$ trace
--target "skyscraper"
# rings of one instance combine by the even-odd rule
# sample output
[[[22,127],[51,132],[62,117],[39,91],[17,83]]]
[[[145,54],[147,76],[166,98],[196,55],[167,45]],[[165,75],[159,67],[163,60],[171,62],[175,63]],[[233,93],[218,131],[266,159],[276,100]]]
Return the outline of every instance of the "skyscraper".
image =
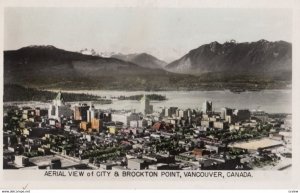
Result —
[[[51,119],[51,118],[60,121],[61,116],[68,117],[72,116],[72,111],[69,107],[65,105],[63,97],[61,92],[60,91],[54,100],[53,100],[52,104],[50,104],[48,112],[48,118]]]
[[[140,102],[141,102],[141,111],[144,115],[149,114],[151,114],[153,111],[153,107],[154,106],[150,105],[150,101],[145,94],[144,94]]]
[[[79,106],[76,105],[74,108],[74,119],[76,120],[87,121],[88,119],[88,110],[90,109],[89,105],[88,107],[87,104],[79,104]]]
[[[92,102],[90,102],[89,110],[87,110],[87,122],[91,122],[92,119],[95,118],[95,110],[93,106],[92,107]]]
[[[206,114],[212,112],[212,101],[208,101],[206,99],[202,106],[202,112]]]
[[[233,109],[225,107],[221,109],[221,117],[222,119],[226,119],[227,116],[232,116],[233,112]]]
[[[234,120],[237,121],[245,121],[250,119],[251,115],[250,111],[247,109],[237,109],[233,111]]]

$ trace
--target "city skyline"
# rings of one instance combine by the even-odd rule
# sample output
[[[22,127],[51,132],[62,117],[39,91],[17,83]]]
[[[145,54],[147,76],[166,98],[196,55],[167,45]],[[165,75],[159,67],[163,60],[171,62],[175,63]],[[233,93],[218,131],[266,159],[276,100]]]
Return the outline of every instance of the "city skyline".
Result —
[[[263,111],[252,111],[245,109],[222,108],[220,112],[213,112],[213,101],[204,101],[201,110],[191,109],[181,109],[175,106],[171,107],[165,107],[155,112],[151,112],[148,96],[141,96],[141,109],[130,111],[102,110],[91,105],[77,103],[72,105],[65,104],[63,94],[59,91],[48,108],[28,107],[10,107],[4,108],[5,112],[4,143],[4,169],[76,169],[131,170],[241,170],[241,176],[245,171],[262,169],[273,170],[283,170],[292,167],[291,156],[291,114],[269,114]],[[17,143],[17,137],[21,137],[21,143]],[[21,122],[13,122],[16,117]]]

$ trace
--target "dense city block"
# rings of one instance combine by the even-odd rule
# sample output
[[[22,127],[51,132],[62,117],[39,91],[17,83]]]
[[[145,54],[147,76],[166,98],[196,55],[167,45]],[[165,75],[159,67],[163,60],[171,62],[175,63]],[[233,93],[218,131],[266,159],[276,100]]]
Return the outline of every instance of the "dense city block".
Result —
[[[3,129],[4,152],[3,157],[4,169],[88,169],[111,170],[250,170],[254,169],[263,170],[282,170],[290,167],[292,160],[291,136],[292,132],[291,121],[291,114],[269,114],[262,110],[236,109],[229,107],[218,109],[213,109],[213,101],[205,101],[202,106],[194,109],[181,109],[177,107],[162,107],[158,110],[154,109],[147,95],[118,98],[115,100],[140,100],[140,109],[123,111],[111,109],[107,110],[96,108],[92,102],[80,103],[69,103],[64,100],[63,94],[59,92],[52,102],[47,108],[28,106],[9,105],[4,106]],[[159,95],[151,95],[152,99]],[[164,97],[157,100],[166,100]]]

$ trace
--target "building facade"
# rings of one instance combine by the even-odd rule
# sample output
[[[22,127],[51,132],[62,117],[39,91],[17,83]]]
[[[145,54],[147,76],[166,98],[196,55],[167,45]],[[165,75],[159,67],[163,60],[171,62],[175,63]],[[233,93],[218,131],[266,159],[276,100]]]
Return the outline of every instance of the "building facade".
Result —
[[[65,105],[63,97],[61,92],[60,91],[54,100],[53,100],[52,104],[50,104],[48,111],[48,118],[50,119],[54,119],[59,121],[59,122],[61,121],[61,117],[68,117],[72,116],[73,112],[72,111],[69,107]]]
[[[145,94],[144,95],[141,100],[140,103],[141,101],[141,111],[144,115],[148,114],[152,114],[153,112],[153,107],[154,106],[150,105],[150,101]]]

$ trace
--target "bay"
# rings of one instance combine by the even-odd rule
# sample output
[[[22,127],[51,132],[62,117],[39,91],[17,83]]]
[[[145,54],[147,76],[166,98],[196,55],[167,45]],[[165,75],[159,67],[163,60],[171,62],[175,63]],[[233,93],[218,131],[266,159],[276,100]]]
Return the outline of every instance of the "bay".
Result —
[[[236,109],[262,110],[269,113],[292,113],[292,90],[271,90],[253,91],[249,91],[238,93],[234,93],[227,90],[217,91],[159,91],[155,92],[137,91],[121,91],[99,90],[82,90],[78,91],[64,91],[62,92],[81,93],[97,95],[108,99],[120,96],[128,96],[140,94],[157,94],[166,96],[167,100],[163,101],[150,101],[154,108],[154,110],[158,110],[163,107],[178,107],[182,109],[192,108],[193,109],[201,109],[202,103],[206,100],[212,101],[213,105],[213,110],[218,112],[223,107],[235,108]],[[105,109],[127,110],[140,109],[140,102],[132,100],[113,100],[112,104],[99,105],[95,104],[96,108]]]

